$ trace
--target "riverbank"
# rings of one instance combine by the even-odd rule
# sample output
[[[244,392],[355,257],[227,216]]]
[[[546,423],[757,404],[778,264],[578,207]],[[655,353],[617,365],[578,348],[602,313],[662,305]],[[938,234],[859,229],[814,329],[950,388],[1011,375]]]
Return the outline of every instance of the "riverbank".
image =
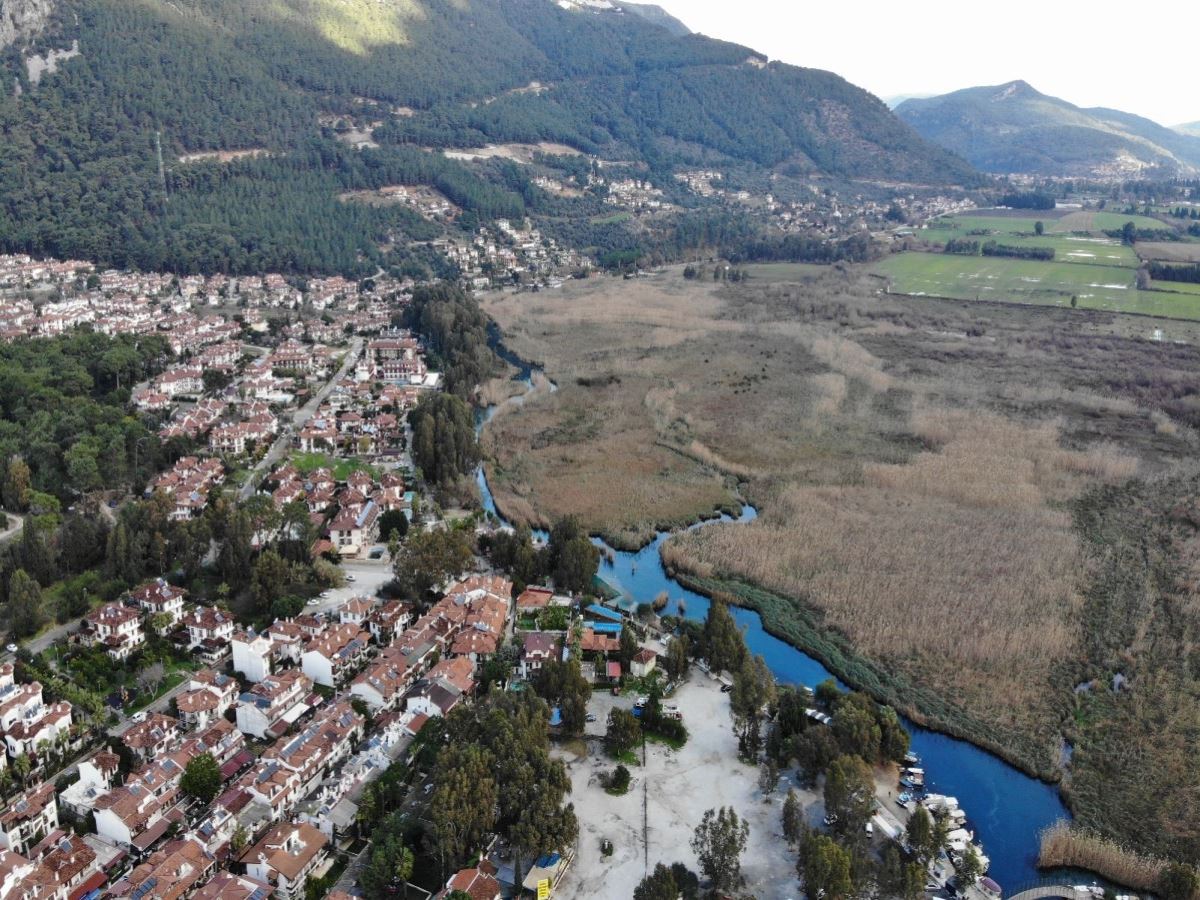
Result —
[[[1062,774],[1060,770],[1036,765],[1031,758],[1016,748],[1024,741],[1021,735],[989,735],[989,726],[950,704],[935,692],[921,687],[860,654],[844,635],[820,627],[818,611],[799,600],[785,597],[745,583],[702,578],[668,569],[672,577],[686,588],[709,598],[718,597],[730,605],[751,610],[759,616],[766,632],[818,660],[845,684],[895,708],[907,718],[928,729],[966,741],[991,753],[1023,772],[1049,784],[1059,784]]]

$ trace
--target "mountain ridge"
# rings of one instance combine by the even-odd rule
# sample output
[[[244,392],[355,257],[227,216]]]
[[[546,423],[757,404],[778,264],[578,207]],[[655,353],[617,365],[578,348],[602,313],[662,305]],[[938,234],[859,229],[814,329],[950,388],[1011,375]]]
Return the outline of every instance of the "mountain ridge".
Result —
[[[1040,92],[1023,79],[996,85],[970,87],[934,97],[907,99],[893,111],[926,138],[965,158],[982,171],[1059,176],[1125,176],[1152,171],[1188,175],[1200,172],[1200,139],[1173,131],[1139,115],[1102,107],[1085,108]]]
[[[968,183],[980,178],[964,161],[922,139],[872,96],[831,73],[773,63],[748,48],[691,34],[684,35],[602,0],[584,6],[541,0],[290,0],[251,5],[232,0],[56,0],[48,26],[30,44],[11,46],[0,61],[13,91],[0,91],[0,249],[161,269],[202,270],[358,271],[382,262],[380,246],[406,247],[430,229],[401,210],[347,208],[337,196],[389,182],[435,184],[473,217],[521,216],[538,197],[526,176],[501,163],[472,165],[445,159],[439,150],[515,142],[556,142],[604,159],[634,161],[663,181],[682,166],[738,166],[768,173],[780,168],[844,179],[894,179],[935,185]],[[76,44],[80,52],[32,82],[21,54]],[[232,163],[177,161],[231,151],[244,154]],[[160,142],[168,165],[161,179],[156,159]],[[365,135],[351,151],[343,132]]]

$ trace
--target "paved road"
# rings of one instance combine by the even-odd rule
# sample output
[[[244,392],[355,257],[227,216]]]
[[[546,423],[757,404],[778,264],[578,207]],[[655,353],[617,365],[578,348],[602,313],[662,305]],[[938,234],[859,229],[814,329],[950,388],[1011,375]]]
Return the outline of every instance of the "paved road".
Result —
[[[291,445],[294,434],[309,421],[337,384],[354,367],[363,349],[363,339],[357,336],[346,354],[343,364],[336,374],[302,407],[293,414],[292,421],[284,425],[278,437],[268,452],[250,472],[238,495],[239,501],[245,501],[253,494],[264,473],[284,456]]]
[[[147,713],[167,712],[170,701],[186,690],[188,685],[188,679],[185,680],[143,709]],[[109,735],[115,737],[120,735],[132,725],[131,719],[122,712],[117,712],[121,722],[107,730]]]

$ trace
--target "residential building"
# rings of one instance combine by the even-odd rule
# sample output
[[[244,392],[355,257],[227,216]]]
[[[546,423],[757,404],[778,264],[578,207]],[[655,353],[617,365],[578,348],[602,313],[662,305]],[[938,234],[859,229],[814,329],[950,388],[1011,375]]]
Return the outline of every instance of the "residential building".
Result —
[[[205,885],[193,895],[193,900],[266,900],[275,892],[271,886],[263,882],[245,875],[235,875],[226,871],[220,871]]]
[[[495,878],[499,870],[488,860],[483,858],[477,866],[460,870],[448,880],[444,890],[435,895],[435,900],[442,900],[455,892],[467,893],[473,900],[500,900],[502,895],[499,881]]]
[[[651,649],[643,647],[634,655],[630,663],[630,671],[633,676],[638,677],[645,677],[656,668],[657,660],[657,654]]]
[[[186,838],[169,842],[132,871],[128,879],[132,889],[130,897],[139,899],[152,897],[156,900],[180,900],[191,896],[216,868],[216,858],[194,839]]]
[[[231,637],[233,669],[244,676],[248,680],[256,683],[261,681],[271,673],[271,662],[273,642],[265,633],[250,631],[235,631]]]
[[[281,734],[287,725],[299,718],[307,708],[303,701],[313,687],[313,680],[301,671],[293,669],[268,676],[240,695],[237,707],[237,726],[240,731],[262,739],[267,737],[269,730],[277,727]]]
[[[132,726],[124,732],[121,739],[125,746],[142,760],[153,760],[158,756],[167,752],[179,742],[181,735],[178,719],[159,713],[154,713],[143,721]]]
[[[327,855],[326,846],[329,840],[318,829],[306,823],[282,823],[272,828],[263,838],[244,852],[241,857],[246,866],[247,875],[273,886],[279,900],[298,900],[303,897],[306,883],[314,871],[324,863]]]
[[[58,817],[55,785],[50,781],[20,795],[0,816],[0,845],[6,849],[24,855],[58,826]]]
[[[183,623],[188,632],[189,649],[199,647],[207,642],[213,642],[220,645],[228,644],[235,629],[235,622],[230,614],[219,609],[211,607],[196,607],[183,617]]]
[[[528,680],[536,675],[547,661],[561,659],[562,645],[561,636],[555,633],[545,632],[527,632],[524,637],[520,665],[521,678]]]
[[[202,729],[223,716],[236,700],[239,690],[238,682],[231,676],[207,668],[192,674],[187,689],[175,699],[179,718],[187,729]]]
[[[104,647],[110,656],[119,661],[125,659],[144,643],[145,638],[141,625],[139,612],[135,609],[118,602],[112,602],[104,605],[85,616],[96,643]]]
[[[174,586],[160,578],[144,584],[129,593],[130,599],[137,603],[147,614],[151,620],[158,616],[163,616],[170,622],[157,630],[161,634],[167,634],[182,617],[183,613],[184,599],[188,593],[185,589]]]
[[[357,625],[348,623],[331,628],[323,634],[310,640],[304,651],[302,658],[303,670],[315,683],[330,687],[337,686],[354,671],[365,657],[368,649],[369,635]]]
[[[59,794],[59,802],[69,811],[77,817],[82,818],[94,809],[96,800],[111,789],[113,778],[116,774],[119,766],[119,758],[115,753],[99,752],[89,759],[81,761],[77,767],[79,778]]]

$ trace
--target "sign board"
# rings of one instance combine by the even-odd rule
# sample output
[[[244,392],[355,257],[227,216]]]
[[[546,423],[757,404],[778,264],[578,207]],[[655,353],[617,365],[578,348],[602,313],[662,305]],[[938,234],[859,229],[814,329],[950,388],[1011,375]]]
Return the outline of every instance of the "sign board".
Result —
[[[550,883],[549,879],[540,879],[537,884],[537,896],[538,900],[548,900],[550,892]]]

